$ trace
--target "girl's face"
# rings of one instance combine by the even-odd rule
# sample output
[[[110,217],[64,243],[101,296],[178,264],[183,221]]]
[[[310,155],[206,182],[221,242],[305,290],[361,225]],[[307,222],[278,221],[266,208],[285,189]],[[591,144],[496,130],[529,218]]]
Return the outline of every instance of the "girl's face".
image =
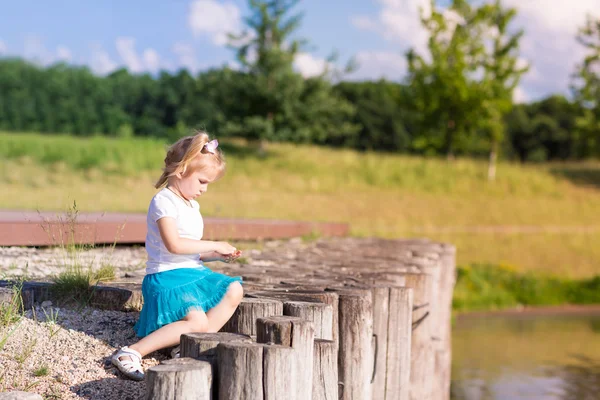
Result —
[[[215,168],[208,168],[201,171],[196,171],[190,174],[183,176],[175,176],[175,186],[180,192],[182,196],[188,200],[194,199],[200,196],[208,190],[208,184],[212,183],[218,176],[218,170]]]

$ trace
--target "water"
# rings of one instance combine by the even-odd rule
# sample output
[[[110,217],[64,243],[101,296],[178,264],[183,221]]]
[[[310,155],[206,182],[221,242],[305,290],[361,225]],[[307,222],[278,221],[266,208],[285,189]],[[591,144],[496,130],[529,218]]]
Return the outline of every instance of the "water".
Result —
[[[453,329],[452,400],[600,400],[600,316],[578,316],[545,316],[541,317],[513,316],[470,317],[458,320]]]

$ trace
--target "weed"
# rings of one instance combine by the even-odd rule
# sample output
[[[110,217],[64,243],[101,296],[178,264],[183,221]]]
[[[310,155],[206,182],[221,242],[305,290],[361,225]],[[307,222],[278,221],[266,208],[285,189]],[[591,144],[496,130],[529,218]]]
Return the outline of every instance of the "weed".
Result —
[[[57,323],[59,311],[54,309],[50,308],[50,310],[48,314],[44,308],[43,311],[45,315],[45,323],[49,330],[51,340],[62,328]]]
[[[49,373],[49,369],[47,365],[42,365],[33,371],[33,375],[36,377],[47,376]]]
[[[37,339],[33,339],[26,344],[24,344],[21,353],[15,356],[15,360],[21,365],[28,359],[33,352],[34,349],[37,343]]]

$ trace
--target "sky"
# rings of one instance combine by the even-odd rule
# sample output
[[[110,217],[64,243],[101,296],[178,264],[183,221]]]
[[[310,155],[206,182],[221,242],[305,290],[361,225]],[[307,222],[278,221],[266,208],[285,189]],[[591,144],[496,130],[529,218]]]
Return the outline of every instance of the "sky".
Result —
[[[196,72],[225,65],[235,66],[235,52],[227,47],[226,32],[242,32],[244,17],[248,15],[247,0],[112,0],[92,1],[70,0],[0,0],[0,57],[21,57],[43,65],[61,61],[77,65],[88,65],[96,74],[103,75],[123,66],[135,73],[156,72],[162,69],[173,71],[183,67]],[[427,35],[419,24],[419,7],[428,8],[429,0],[301,0],[295,10],[304,14],[297,36],[307,39],[310,44],[296,59],[295,68],[305,76],[321,73],[326,64],[326,60],[334,51],[339,55],[335,65],[342,67],[353,56],[359,68],[344,79],[357,80],[384,78],[400,82],[406,75],[407,64],[404,54],[411,47],[422,53],[426,48]],[[526,29],[521,44],[521,61],[531,66],[513,95],[518,102],[537,100],[553,93],[568,94],[574,68],[584,57],[584,49],[574,40],[579,26],[583,26],[587,13],[600,17],[600,0],[503,0],[504,4],[516,8],[518,15],[513,25],[514,29]],[[449,0],[440,0],[437,5],[444,7]]]

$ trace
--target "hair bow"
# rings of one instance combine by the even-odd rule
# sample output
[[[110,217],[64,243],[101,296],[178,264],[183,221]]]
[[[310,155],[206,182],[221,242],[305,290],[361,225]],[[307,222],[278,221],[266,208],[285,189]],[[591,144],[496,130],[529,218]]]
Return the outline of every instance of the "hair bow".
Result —
[[[218,146],[218,142],[215,138],[214,140],[207,142],[204,146],[209,153],[215,154]]]

